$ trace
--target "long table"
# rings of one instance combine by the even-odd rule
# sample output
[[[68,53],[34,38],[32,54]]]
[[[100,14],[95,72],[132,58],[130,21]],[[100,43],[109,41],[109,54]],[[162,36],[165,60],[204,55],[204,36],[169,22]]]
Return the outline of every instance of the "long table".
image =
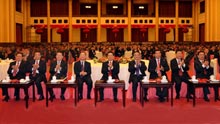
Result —
[[[48,88],[74,88],[75,90],[75,99],[74,102],[76,107],[78,100],[78,86],[76,82],[72,83],[68,83],[67,81],[62,81],[60,82],[52,83],[50,82],[46,83],[46,106],[47,108],[49,103],[48,100],[48,95],[49,93]]]
[[[126,97],[125,82],[122,80],[118,81],[120,82],[114,83],[107,83],[106,81],[102,80],[97,80],[95,83],[94,90],[95,96],[94,101],[95,107],[97,102],[98,96],[98,92],[99,88],[122,88],[122,95],[123,107],[125,107],[125,102],[126,100],[125,95]]]
[[[33,103],[35,100],[35,96],[34,98],[35,93],[34,82],[30,81],[25,83],[20,83],[19,81],[15,81],[12,83],[13,82],[3,83],[1,80],[0,85],[0,87],[3,88],[19,88],[24,89],[25,95],[26,95],[25,98],[25,105],[27,109],[29,105],[28,102],[29,98],[28,91],[29,87],[34,86],[32,87],[33,97]]]
[[[201,88],[205,86],[212,87],[216,86],[219,87],[220,87],[220,81],[214,82],[209,80],[203,81],[205,80],[198,80],[198,82],[195,82],[191,80],[190,81],[193,86],[195,92],[193,93],[193,107],[195,107],[196,103],[196,96],[195,91],[196,93],[195,89],[196,91],[196,88]],[[189,102],[189,98],[187,98],[187,102]],[[187,87],[187,90],[189,90],[189,87]]]
[[[167,83],[163,83],[160,81],[161,82],[150,80],[149,82],[145,83],[146,82],[141,82],[141,97],[140,95],[141,99],[140,100],[143,108],[144,104],[143,96],[144,92],[144,88],[156,88],[154,87],[164,88],[165,87],[169,89],[170,87],[171,91],[171,94],[170,92],[171,96],[171,106],[173,106],[173,85],[169,80]],[[169,93],[168,91],[167,98],[167,103],[169,100]]]

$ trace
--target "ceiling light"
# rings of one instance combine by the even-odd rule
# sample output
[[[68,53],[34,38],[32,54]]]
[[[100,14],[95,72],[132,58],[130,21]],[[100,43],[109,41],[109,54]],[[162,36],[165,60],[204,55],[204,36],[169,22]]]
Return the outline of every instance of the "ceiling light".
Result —
[[[117,9],[119,7],[117,6],[112,6],[113,9]]]
[[[139,6],[139,9],[144,9],[144,6]]]
[[[85,8],[90,9],[92,7],[90,6],[85,6]]]

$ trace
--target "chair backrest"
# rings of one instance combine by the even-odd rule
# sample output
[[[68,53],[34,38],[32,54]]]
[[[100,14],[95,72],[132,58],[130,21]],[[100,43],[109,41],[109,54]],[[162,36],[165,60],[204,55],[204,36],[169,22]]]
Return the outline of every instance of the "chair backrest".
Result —
[[[99,51],[96,51],[96,55],[95,56],[99,59],[103,57],[103,53]]]
[[[144,61],[146,66],[147,66],[147,70],[145,72],[149,80],[150,73],[148,72],[149,60],[141,60]]]
[[[218,70],[218,62],[216,58],[215,59],[211,59],[210,64],[211,67],[213,67],[213,74],[215,77],[216,78],[217,78]]]
[[[124,57],[129,58],[133,57],[132,56],[132,51],[125,51]]]
[[[74,64],[75,62],[73,60],[72,65],[72,75],[75,75],[74,70]]]
[[[169,66],[170,66],[170,62],[174,57],[175,59],[175,51],[168,51],[170,52],[166,52],[166,58]]]

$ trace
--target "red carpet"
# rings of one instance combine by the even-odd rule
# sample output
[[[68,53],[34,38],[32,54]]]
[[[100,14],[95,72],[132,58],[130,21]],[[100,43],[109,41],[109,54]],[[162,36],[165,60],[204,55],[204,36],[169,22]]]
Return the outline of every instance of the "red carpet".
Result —
[[[94,107],[94,100],[84,100],[79,102],[77,107],[73,107],[73,99],[64,101],[56,100],[52,103],[50,101],[48,109],[45,105],[45,101],[37,101],[34,103],[30,100],[30,105],[28,109],[25,109],[24,102],[23,100],[16,102],[14,100],[10,100],[8,103],[4,102],[0,102],[0,124],[68,124],[72,123],[77,124],[114,124],[112,123],[121,124],[152,124],[156,123],[171,124],[215,124],[220,123],[220,102],[214,102],[212,98],[210,103],[205,102],[201,99],[197,99],[197,103],[196,107],[192,107],[192,101],[188,103],[184,97],[179,100],[174,100],[174,105],[172,108],[169,103],[160,103],[155,99],[150,99],[150,102],[144,104],[146,105],[142,108],[139,102],[134,103],[127,99],[127,104],[126,108],[122,108],[122,102],[120,99],[119,103],[115,103],[111,100],[107,99],[102,103],[98,103],[96,107]]]

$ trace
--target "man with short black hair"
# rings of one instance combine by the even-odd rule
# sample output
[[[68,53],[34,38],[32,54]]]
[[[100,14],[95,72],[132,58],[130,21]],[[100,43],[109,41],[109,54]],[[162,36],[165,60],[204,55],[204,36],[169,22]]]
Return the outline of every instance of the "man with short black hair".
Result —
[[[140,84],[142,79],[143,81],[143,77],[146,76],[145,70],[146,72],[147,68],[144,61],[141,61],[141,53],[137,51],[135,52],[134,53],[134,60],[130,62],[129,63],[128,72],[129,70],[130,74],[129,83],[132,82],[132,88],[133,98],[133,102],[136,102],[136,95],[138,84],[139,82]],[[144,90],[144,94],[143,99],[146,101],[148,101],[147,97],[147,93],[148,89],[146,87]]]
[[[186,64],[184,59],[183,58],[183,54],[181,50],[177,50],[176,53],[176,57],[173,59],[172,59],[170,63],[172,72],[171,75],[172,79],[171,77],[172,82],[176,83],[175,84],[176,95],[176,99],[179,99],[180,97],[181,83],[184,82],[189,86],[189,93],[188,91],[186,97],[191,98],[192,98],[191,94],[193,94],[194,90],[193,92],[193,87],[191,83],[189,82],[189,78],[190,78],[187,71],[189,70],[189,68],[187,64]]]
[[[108,80],[108,77],[111,76],[112,76],[112,79],[119,79],[118,75],[120,70],[120,67],[118,62],[116,61],[114,61],[114,56],[113,52],[108,52],[107,56],[108,60],[107,61],[102,63],[102,67],[101,72],[103,75],[101,79],[102,80]],[[113,90],[114,102],[118,102],[117,93],[117,89],[119,88],[113,88]],[[100,93],[100,100],[99,100],[100,102],[104,100],[104,91],[103,93],[104,88],[101,88],[99,89]]]
[[[161,76],[166,76],[167,78],[167,76],[166,72],[169,71],[169,67],[166,59],[161,57],[161,51],[159,50],[155,50],[154,54],[154,58],[151,59],[149,63],[148,70],[150,73],[150,79],[155,79],[163,77]],[[168,89],[166,88],[156,88],[156,94],[159,98],[160,103],[165,101],[164,97],[167,97],[168,93]]]
[[[76,80],[78,84],[78,96],[79,100],[82,100],[83,98],[83,83],[85,82],[87,85],[87,99],[91,99],[92,82],[91,75],[91,65],[90,63],[86,61],[86,54],[85,52],[81,52],[79,58],[80,60],[74,63],[74,71],[76,76]]]
[[[46,62],[43,60],[41,60],[41,53],[38,51],[36,51],[34,55],[34,59],[29,62],[30,63],[28,68],[29,70],[30,76],[32,81],[34,81],[37,88],[37,91],[39,95],[39,101],[44,99],[43,90],[41,84],[42,81],[44,81],[44,83],[47,83],[46,74],[45,76],[46,70]]]
[[[210,79],[210,77],[213,73],[213,69],[214,68],[210,67],[210,64],[208,60],[206,58],[205,60],[205,55],[204,51],[199,51],[198,54],[197,58],[198,56],[198,58],[194,60],[194,66],[196,73],[196,78],[204,79],[208,79],[206,80]],[[204,96],[204,100],[208,102],[210,101],[207,95],[210,94],[209,88],[206,86],[204,86],[203,89]],[[219,87],[214,86],[216,87],[212,87],[214,88],[215,96],[215,100],[219,100],[220,101],[219,97],[218,88]]]
[[[64,79],[67,75],[67,62],[63,60],[63,53],[59,51],[56,54],[56,60],[52,62],[51,61],[50,70],[50,81],[54,75],[55,77],[56,75],[56,79]],[[52,88],[49,88],[48,90],[50,93],[50,98],[49,98],[52,102],[55,97],[55,95]],[[66,88],[61,88],[61,94],[60,96],[61,100],[65,100],[64,93],[65,95]]]
[[[23,55],[21,55],[23,54],[19,52],[15,54],[15,61],[10,63],[9,67],[7,72],[11,80],[12,78],[12,80],[15,79],[17,80],[24,79],[26,75],[26,65],[25,61],[22,60]],[[8,89],[9,88],[5,88],[1,89],[3,90],[3,96],[4,96],[6,97],[2,100],[5,101],[7,102],[9,100]],[[15,95],[15,100],[18,101],[20,100],[20,88],[15,88],[14,97]],[[26,99],[28,97],[28,93],[25,93],[26,97],[25,95]]]

